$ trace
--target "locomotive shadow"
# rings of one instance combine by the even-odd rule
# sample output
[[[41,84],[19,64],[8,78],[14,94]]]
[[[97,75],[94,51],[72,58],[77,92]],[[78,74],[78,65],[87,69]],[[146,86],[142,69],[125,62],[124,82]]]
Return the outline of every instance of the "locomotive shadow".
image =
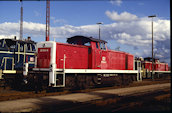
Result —
[[[38,106],[38,109],[33,111],[33,112],[37,111],[35,112],[80,112],[93,111],[97,111],[97,109],[95,109],[95,107],[99,107],[94,103],[99,100],[101,100],[102,101],[108,99],[116,99],[120,97],[121,96],[119,96],[115,94],[100,93],[96,92],[92,92],[88,93],[82,93],[81,94],[82,97],[82,94],[85,94],[94,97],[91,99],[89,98],[84,98],[84,100],[76,100],[74,99],[75,97],[68,99],[64,98],[56,99],[58,98],[57,96],[53,96],[49,97],[38,98],[39,102],[34,102],[35,105]],[[95,96],[95,98],[99,98],[98,99],[94,99]],[[73,95],[74,94],[75,96],[75,93],[71,94]]]
[[[161,91],[157,91],[159,92],[155,92],[144,94],[142,96],[143,98],[141,99],[139,95],[131,96],[121,96],[114,94],[101,93],[97,92],[83,93],[86,94],[94,96],[101,98],[99,99],[93,99],[88,101],[80,102],[80,100],[73,101],[69,99],[69,100],[64,98],[58,99],[57,100],[56,96],[50,97],[38,98],[39,102],[35,102],[34,104],[40,108],[34,111],[39,112],[91,112],[104,112],[121,111],[123,112],[128,111],[130,112],[134,110],[135,111],[139,111],[139,112],[143,110],[144,111],[156,111],[157,107],[153,105],[161,106],[162,102],[156,100],[152,97],[159,95],[160,94],[165,94],[168,92]],[[162,105],[162,106],[167,108],[161,109],[159,107],[159,110],[163,110],[168,111],[170,107],[167,102],[166,104],[168,105]],[[153,109],[146,109],[144,108],[149,108],[150,107]],[[151,97],[150,95],[151,93]]]

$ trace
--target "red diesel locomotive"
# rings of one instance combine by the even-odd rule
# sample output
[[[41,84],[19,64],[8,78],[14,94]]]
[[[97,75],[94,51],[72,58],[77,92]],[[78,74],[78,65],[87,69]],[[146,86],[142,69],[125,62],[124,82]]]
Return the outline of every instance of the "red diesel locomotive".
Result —
[[[163,63],[158,60],[160,59],[155,59],[154,62],[153,67],[154,71],[168,71],[168,63]],[[144,66],[144,68],[148,71],[152,71],[152,58],[148,57],[143,59],[145,60],[142,62]]]
[[[37,58],[35,64],[34,73],[30,72],[30,76],[33,76],[38,79],[39,83],[38,84],[46,83],[47,86],[56,87],[84,87],[94,86],[98,84],[109,84],[113,85],[122,82],[126,84],[136,79],[136,76],[138,72],[137,70],[134,70],[134,56],[128,53],[120,51],[109,50],[106,45],[107,42],[103,40],[99,40],[91,37],[79,36],[75,36],[67,39],[67,43],[60,43],[52,41],[48,41],[37,43]]]
[[[147,60],[148,59],[140,60],[134,59],[133,55],[125,52],[119,51],[110,50],[106,47],[107,42],[103,40],[99,40],[91,37],[79,36],[75,36],[67,39],[67,43],[61,43],[53,41],[46,41],[37,43],[37,56],[35,62],[35,68],[33,68],[33,71],[30,71],[28,77],[28,83],[33,84],[39,89],[45,86],[54,87],[79,88],[84,88],[93,87],[99,85],[115,85],[128,84],[133,81],[137,80],[137,81],[141,80],[144,75],[143,70],[147,69],[146,73],[148,74],[151,73],[151,61]],[[163,65],[163,63],[158,63],[157,59],[154,65],[154,70],[158,73],[163,71],[167,71],[168,64]]]

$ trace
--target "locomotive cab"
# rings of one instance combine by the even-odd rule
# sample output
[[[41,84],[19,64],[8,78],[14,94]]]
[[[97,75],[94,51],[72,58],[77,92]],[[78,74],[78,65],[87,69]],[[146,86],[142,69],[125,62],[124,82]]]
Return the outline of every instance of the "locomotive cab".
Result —
[[[107,44],[107,42],[103,40],[96,39],[91,37],[79,36],[75,36],[67,39],[67,43],[72,44],[80,45],[91,46],[93,48],[104,50],[107,50],[106,42]]]
[[[77,45],[81,45],[90,47],[88,49],[88,55],[89,53],[88,57],[89,61],[88,66],[89,69],[106,69],[107,67],[106,61],[107,57],[106,59],[107,55],[107,42],[103,40],[96,39],[91,37],[79,36],[75,36],[67,39],[67,43]]]

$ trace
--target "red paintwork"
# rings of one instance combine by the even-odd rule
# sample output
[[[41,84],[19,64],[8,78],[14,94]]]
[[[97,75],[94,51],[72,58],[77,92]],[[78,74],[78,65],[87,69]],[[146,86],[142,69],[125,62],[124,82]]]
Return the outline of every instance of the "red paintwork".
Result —
[[[168,71],[168,64],[166,63],[161,63],[158,62],[154,63],[154,70],[157,71]],[[152,69],[152,62],[150,62],[146,61],[145,63],[144,61],[145,69],[147,69],[151,71]]]
[[[109,69],[116,69],[125,70],[125,59],[126,61],[125,57],[126,59],[126,54],[124,52],[114,51],[109,51],[109,58],[110,62],[109,65]]]
[[[133,62],[134,62],[133,60],[134,56],[130,54],[123,52],[119,51],[109,50],[106,48],[106,50],[101,50],[100,48],[96,48],[96,42],[91,42],[92,53],[91,56],[92,56],[90,62],[91,64],[92,62],[92,66],[89,66],[93,68],[91,69],[107,69],[124,70],[133,70]],[[128,57],[127,63],[126,61],[126,57]],[[126,68],[126,64],[127,66],[129,68]]]
[[[97,49],[96,42],[92,40],[90,46],[78,45],[69,44],[63,43],[57,43],[56,41],[56,51],[52,51],[56,53],[56,68],[59,69],[63,69],[64,67],[64,54],[66,55],[65,64],[65,68],[68,69],[105,69],[124,70],[133,70],[134,56],[130,54],[124,52],[118,51],[108,50],[106,46],[106,50],[104,50],[100,49],[99,44],[98,42],[98,47]],[[48,68],[50,67],[50,63],[51,53],[50,54],[51,48],[45,48],[48,51],[39,51],[44,48],[42,48],[38,48],[37,67],[40,68]]]
[[[37,63],[37,67],[40,68],[49,68],[50,66],[50,61],[51,57],[50,52],[51,52],[51,48],[38,48],[38,51],[37,60],[38,58]]]
[[[145,69],[152,70],[152,62],[145,62]]]
[[[64,62],[64,54],[66,55],[65,64],[65,68],[71,69],[87,69],[88,67],[88,47],[86,46],[74,45],[70,44],[56,43],[56,67],[59,68],[64,68],[63,66]]]
[[[51,48],[38,48],[37,63],[37,67],[40,68],[50,68],[51,54],[51,52],[55,52],[56,56],[55,63],[56,61],[56,68],[59,69],[63,69],[64,67],[64,54],[66,55],[65,64],[65,68],[68,69],[105,69],[124,70],[133,70],[134,62],[134,56],[131,54],[119,51],[109,50],[108,50],[106,46],[106,50],[104,50],[100,49],[99,44],[99,43],[95,41],[91,41],[91,42],[90,46],[78,45],[69,44],[63,43],[57,43],[56,41],[56,51],[51,51]],[[168,64],[166,63],[161,63],[157,61],[154,64],[154,70],[157,71],[168,71]],[[144,61],[143,64],[146,70],[152,70],[152,62],[150,61]],[[96,42],[97,44],[99,46],[96,46]]]
[[[133,62],[134,56],[132,54],[128,54],[128,70],[133,70],[134,63]]]

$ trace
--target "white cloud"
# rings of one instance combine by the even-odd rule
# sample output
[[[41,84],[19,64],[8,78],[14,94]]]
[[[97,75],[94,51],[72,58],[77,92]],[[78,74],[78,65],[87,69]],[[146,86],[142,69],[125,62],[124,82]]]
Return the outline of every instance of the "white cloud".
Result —
[[[0,35],[0,39],[2,39],[2,38],[7,38],[8,39],[14,38],[16,35]],[[18,34],[17,34],[18,35]],[[19,37],[18,38],[19,38]]]
[[[106,11],[105,13],[111,20],[118,21],[131,21],[139,19],[137,17],[137,16],[127,12],[123,12],[120,14],[118,14],[118,13],[114,11],[110,12],[111,11]]]
[[[122,4],[122,0],[110,0],[110,2],[113,6],[114,5],[120,6]]]
[[[0,38],[11,38],[9,37],[14,38],[12,37],[17,36],[18,39],[19,36],[20,28],[19,24],[20,25],[19,21],[18,23],[4,22],[6,23],[1,23],[0,26]],[[32,35],[36,37],[41,36],[45,34],[45,26],[44,24],[29,22],[25,22],[24,20],[23,25],[23,33],[25,34]]]
[[[58,23],[59,24],[63,24],[67,23],[67,21],[63,19],[56,19],[56,18],[52,16],[52,17],[49,18],[53,21],[54,24]]]
[[[146,17],[142,17],[144,18],[138,18],[138,20],[136,21],[120,21],[115,23],[101,25],[101,39],[108,40],[117,40],[115,41],[121,44],[122,44],[121,47],[124,45],[130,46],[134,48],[135,53],[132,53],[135,55],[144,57],[151,56],[151,45],[152,41],[151,24],[151,20]],[[164,20],[157,18],[154,21],[154,48],[156,57],[160,58],[165,61],[170,61],[170,20]],[[50,37],[51,39],[56,38],[67,38],[76,35],[92,36],[93,37],[98,38],[98,25],[85,25],[81,26],[63,25],[65,26],[57,27],[51,27],[50,30]],[[23,32],[25,36],[28,35],[32,37],[34,39],[44,40],[45,34],[45,24],[29,22],[23,22],[24,28]],[[19,23],[6,22],[4,23],[0,23],[0,38],[9,37],[13,38],[15,36],[19,37]]]
[[[6,38],[10,38],[10,37],[14,38],[14,36],[18,36],[19,35],[19,31],[16,30],[19,29],[19,23],[6,22],[1,24],[0,25],[0,39],[5,37]]]

